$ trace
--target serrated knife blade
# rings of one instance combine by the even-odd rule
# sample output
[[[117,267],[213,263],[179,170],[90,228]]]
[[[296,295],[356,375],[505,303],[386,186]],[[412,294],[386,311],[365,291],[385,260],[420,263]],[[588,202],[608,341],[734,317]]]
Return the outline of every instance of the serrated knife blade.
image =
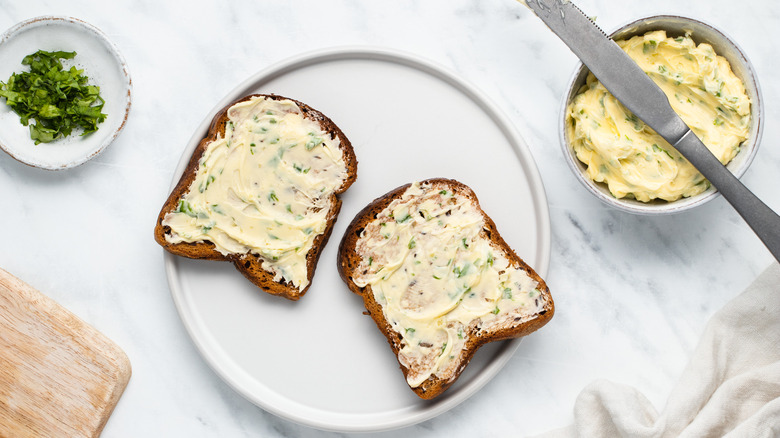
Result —
[[[780,217],[753,194],[714,156],[672,108],[665,94],[630,57],[575,5],[567,0],[521,0],[575,53],[602,84],[629,110],[675,147],[723,196],[737,211],[765,244],[775,258],[780,262]]]

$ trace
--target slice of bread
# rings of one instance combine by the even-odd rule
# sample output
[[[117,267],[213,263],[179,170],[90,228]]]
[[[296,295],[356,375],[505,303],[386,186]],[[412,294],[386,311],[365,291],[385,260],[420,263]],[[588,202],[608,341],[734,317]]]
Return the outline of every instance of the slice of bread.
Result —
[[[304,103],[276,95],[250,95],[231,103],[215,116],[207,134],[195,149],[184,172],[162,207],[154,230],[155,240],[167,251],[187,258],[231,261],[246,278],[266,292],[297,301],[310,287],[318,259],[331,233],[341,206],[340,196],[357,178],[357,161],[351,143],[344,134],[328,117]]]
[[[455,382],[480,346],[488,342],[524,336],[545,325],[553,317],[554,305],[546,283],[508,245],[499,234],[494,223],[482,210],[475,194],[469,187],[455,180],[436,178],[400,187],[373,201],[356,216],[347,229],[339,247],[338,272],[351,291],[361,296],[368,312],[389,342],[411,389],[424,400],[437,397]]]

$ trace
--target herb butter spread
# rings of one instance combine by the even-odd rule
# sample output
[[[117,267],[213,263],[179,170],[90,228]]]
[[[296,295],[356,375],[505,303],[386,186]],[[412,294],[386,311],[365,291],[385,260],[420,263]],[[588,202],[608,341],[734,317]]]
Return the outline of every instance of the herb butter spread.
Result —
[[[709,182],[668,143],[615,99],[593,75],[589,73],[585,85],[567,109],[568,134],[578,159],[587,165],[587,174],[593,181],[606,183],[611,193],[617,198],[630,197],[646,202],[657,198],[669,201],[698,194],[709,188]],[[723,164],[729,163],[739,151],[741,143],[747,139],[751,118],[751,104],[741,80],[734,75],[727,60],[717,55],[709,44],[696,45],[690,37],[667,38],[665,31],[655,31],[617,43],[629,54],[666,94],[672,107],[693,131]]]
[[[210,143],[200,159],[196,177],[175,211],[167,214],[162,223],[173,231],[165,238],[172,243],[210,241],[222,255],[252,253],[262,257],[262,267],[275,275],[274,281],[289,281],[301,290],[309,284],[306,256],[317,236],[325,231],[334,191],[339,188],[347,177],[347,169],[338,139],[323,131],[317,122],[304,117],[300,108],[294,101],[255,97],[229,107],[224,136],[220,136]]]
[[[463,195],[440,189],[429,183],[414,183],[364,228],[356,244],[356,252],[361,258],[354,281],[359,288],[370,285],[375,299],[382,307],[385,318],[404,341],[399,353],[399,362],[409,369],[406,380],[411,387],[417,387],[432,375],[449,376],[454,375],[461,354],[473,329],[491,330],[505,326],[541,311],[544,306],[536,282],[525,271],[511,263],[501,248],[491,242],[482,231],[486,221],[473,200]]]

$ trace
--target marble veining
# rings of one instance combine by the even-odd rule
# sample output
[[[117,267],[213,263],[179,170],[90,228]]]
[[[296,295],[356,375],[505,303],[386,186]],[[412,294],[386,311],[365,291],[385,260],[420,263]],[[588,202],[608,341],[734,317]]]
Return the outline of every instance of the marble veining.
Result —
[[[257,408],[221,381],[200,357],[177,316],[166,282],[161,250],[152,240],[152,228],[182,151],[196,126],[221,98],[250,75],[288,57],[318,49],[349,45],[385,47],[419,55],[450,69],[480,89],[504,111],[528,143],[541,174],[549,201],[552,230],[552,256],[547,278],[558,312],[548,326],[524,340],[506,367],[477,394],[445,414],[410,428],[375,434],[380,437],[433,436],[524,436],[563,426],[572,421],[572,408],[578,392],[591,381],[603,378],[638,387],[660,409],[690,355],[708,318],[752,281],[771,262],[770,254],[722,198],[673,217],[639,217],[608,209],[583,189],[569,172],[558,145],[558,117],[564,89],[577,60],[532,13],[514,0],[445,0],[378,2],[301,0],[294,2],[256,1],[218,2],[94,1],[1,0],[0,29],[39,15],[68,15],[82,19],[103,30],[125,55],[133,79],[134,101],[128,124],[118,140],[96,159],[78,168],[56,173],[30,168],[0,152],[1,266],[70,309],[122,346],[133,364],[133,377],[104,431],[103,437],[173,436],[192,437],[304,437],[341,436],[292,423]],[[780,209],[780,191],[776,191],[780,145],[776,51],[772,30],[780,27],[780,16],[767,0],[744,3],[722,0],[627,2],[611,0],[580,0],[578,5],[607,31],[640,16],[663,13],[691,16],[715,24],[737,40],[756,67],[766,105],[765,132],[758,156],[742,180],[773,208]]]

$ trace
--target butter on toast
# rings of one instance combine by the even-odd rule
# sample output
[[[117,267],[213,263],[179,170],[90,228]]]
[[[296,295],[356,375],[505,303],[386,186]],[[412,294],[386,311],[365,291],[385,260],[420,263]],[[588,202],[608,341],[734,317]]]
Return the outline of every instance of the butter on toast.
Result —
[[[183,174],[165,202],[158,216],[154,232],[155,240],[167,251],[187,258],[229,261],[250,281],[268,293],[297,301],[310,287],[319,256],[331,233],[341,206],[340,196],[357,178],[357,161],[351,143],[344,134],[327,116],[303,103],[279,95],[249,95],[230,104],[215,116],[207,134],[195,149]]]
[[[389,342],[410,387],[422,399],[431,399],[438,396],[454,383],[480,346],[488,342],[524,336],[545,325],[553,316],[554,304],[547,285],[508,245],[499,234],[494,223],[480,207],[477,197],[469,187],[455,180],[436,178],[400,187],[373,201],[358,214],[348,227],[340,244],[338,258],[339,273],[351,291],[361,296],[368,312]]]

